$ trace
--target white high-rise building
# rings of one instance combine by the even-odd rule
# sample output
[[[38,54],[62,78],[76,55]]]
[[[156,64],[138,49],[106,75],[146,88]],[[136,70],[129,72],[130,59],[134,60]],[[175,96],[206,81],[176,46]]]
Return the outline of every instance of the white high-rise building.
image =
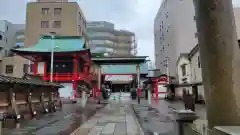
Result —
[[[194,9],[193,0],[163,0],[163,1],[157,14],[154,21],[154,32],[155,54],[155,64],[156,68],[161,70],[160,71],[163,73],[169,72],[171,76],[176,76],[176,63],[178,56],[182,53],[188,53],[198,42],[197,36],[197,32],[195,20],[195,13]],[[167,68],[168,65],[168,70]]]

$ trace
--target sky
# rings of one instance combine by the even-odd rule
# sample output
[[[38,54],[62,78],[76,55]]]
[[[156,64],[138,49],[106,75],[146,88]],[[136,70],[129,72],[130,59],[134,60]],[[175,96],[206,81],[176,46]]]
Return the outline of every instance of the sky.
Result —
[[[162,1],[163,0],[69,0],[72,1],[77,1],[83,11],[85,16],[88,21],[109,21],[115,24],[117,29],[123,29],[132,31],[136,33],[136,35],[138,46],[138,55],[145,56],[149,56],[151,60],[154,60],[154,36],[153,29],[154,19]],[[7,20],[13,23],[25,23],[26,5],[27,1],[34,1],[32,0],[0,0],[0,20]],[[236,6],[240,6],[240,0],[233,0],[233,4]]]

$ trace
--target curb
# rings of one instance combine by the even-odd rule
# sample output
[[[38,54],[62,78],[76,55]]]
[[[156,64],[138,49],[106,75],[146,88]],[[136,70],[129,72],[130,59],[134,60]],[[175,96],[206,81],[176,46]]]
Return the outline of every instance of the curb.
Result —
[[[145,134],[140,124],[138,119],[137,118],[135,111],[133,107],[133,105],[131,105],[131,109],[133,116],[135,120],[135,124],[136,122],[138,129],[139,127],[140,133],[140,135],[144,135]]]
[[[76,135],[78,131],[80,131],[81,128],[84,123],[81,125],[71,133],[69,134],[72,135]],[[102,108],[95,112],[95,114],[93,116],[89,117],[87,121],[85,122],[87,122],[100,111],[101,111],[107,106],[103,106]]]

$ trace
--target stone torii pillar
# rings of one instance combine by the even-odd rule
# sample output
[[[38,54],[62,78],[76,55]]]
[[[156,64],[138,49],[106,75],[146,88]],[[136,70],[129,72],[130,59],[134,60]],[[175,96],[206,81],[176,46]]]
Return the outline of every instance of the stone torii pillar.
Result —
[[[138,95],[137,93],[138,97],[138,104],[140,104],[141,88],[140,87],[140,66],[139,62],[136,66],[137,76],[137,91]]]
[[[98,72],[98,86],[97,84],[98,89],[97,90],[98,102],[100,105],[101,91],[101,73],[102,75],[101,70],[101,65],[99,65]]]
[[[239,84],[240,76],[240,49],[237,40],[236,29],[232,4],[232,0],[195,0],[197,22],[198,36],[199,42],[202,67],[203,81],[204,85],[207,108],[207,112],[208,124],[209,128],[213,128],[215,126],[223,126],[240,125],[240,82]]]

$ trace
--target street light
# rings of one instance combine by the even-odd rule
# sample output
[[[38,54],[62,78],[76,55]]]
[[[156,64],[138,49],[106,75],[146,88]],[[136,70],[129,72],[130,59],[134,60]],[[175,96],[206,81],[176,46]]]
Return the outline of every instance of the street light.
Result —
[[[50,32],[51,36],[51,62],[50,75],[50,82],[54,81],[53,80],[53,62],[54,54],[54,50],[55,46],[54,48],[55,43],[55,41],[54,43],[56,33],[54,32]]]

